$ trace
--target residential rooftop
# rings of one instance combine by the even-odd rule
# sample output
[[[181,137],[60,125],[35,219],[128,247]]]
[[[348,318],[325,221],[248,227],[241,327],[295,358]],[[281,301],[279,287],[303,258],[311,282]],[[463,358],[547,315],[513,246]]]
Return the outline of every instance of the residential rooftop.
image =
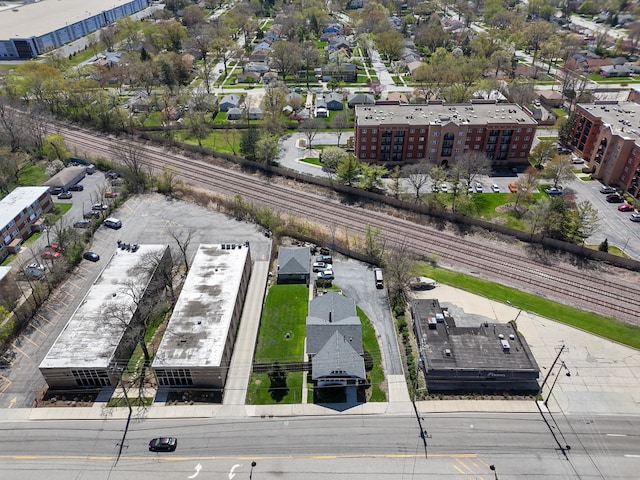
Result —
[[[29,186],[27,187],[17,187],[4,198],[0,202],[0,228],[3,228],[13,220],[25,209],[38,202],[38,199],[50,189],[48,187],[38,186]]]
[[[604,123],[610,126],[614,134],[626,138],[638,141],[640,138],[640,104],[631,102],[603,101],[601,102],[578,104],[584,109],[596,117],[600,117]]]
[[[38,2],[15,5],[11,8],[0,11],[0,30],[3,39],[12,38],[29,38],[33,36],[37,37],[94,16],[100,13],[128,3],[131,0],[93,0],[89,3],[85,0],[43,0]]]
[[[228,334],[246,263],[250,258],[250,248],[244,244],[225,244],[224,250],[220,244],[214,245],[200,245],[194,259],[154,360],[153,368],[172,367],[209,367],[220,366],[227,341]]]
[[[97,279],[91,287],[82,302],[73,314],[40,365],[40,368],[108,368],[125,331],[122,322],[130,323],[131,317],[110,322],[106,320],[113,305],[117,304],[119,311],[123,311],[126,307],[133,307],[134,299],[128,292],[131,287],[143,290],[147,287],[153,273],[136,267],[145,256],[156,253],[162,255],[169,245],[140,245],[136,252],[121,251],[117,249]],[[131,308],[125,310],[131,313]],[[134,280],[134,285],[129,284]]]
[[[532,118],[517,104],[499,103],[485,103],[473,102],[466,104],[444,104],[440,103],[397,105],[357,105],[355,109],[356,125],[360,126],[395,125],[419,126],[424,125],[442,125],[452,122],[459,125],[466,124],[490,126],[496,124],[512,123],[516,125],[537,126],[536,121]]]

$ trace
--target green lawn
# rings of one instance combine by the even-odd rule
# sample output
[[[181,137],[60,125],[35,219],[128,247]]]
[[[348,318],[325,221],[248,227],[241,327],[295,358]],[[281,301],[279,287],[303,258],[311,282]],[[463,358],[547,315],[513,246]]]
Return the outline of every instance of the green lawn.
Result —
[[[255,361],[260,362],[281,361],[285,362],[289,361],[294,362],[303,360],[304,342],[306,331],[306,318],[308,311],[308,305],[309,291],[307,285],[287,285],[273,284],[269,290],[266,300],[261,321],[255,356]]]
[[[45,171],[44,164],[32,164],[28,165],[21,170],[19,176],[19,186],[31,186],[40,185],[46,181],[49,178]]]
[[[300,159],[300,161],[306,163],[318,166],[322,166],[323,165],[319,158],[307,157],[309,158],[304,158]]]
[[[541,141],[553,141],[557,140],[558,137],[556,136],[540,136],[537,138]]]
[[[234,129],[229,129],[230,131],[219,130],[217,129],[210,132],[206,138],[202,140],[202,146],[218,152],[229,153],[239,152],[239,148],[241,137],[241,131]],[[189,136],[188,132],[184,130],[174,131],[174,139],[190,144],[197,145],[198,143],[196,138]]]
[[[550,319],[558,321],[635,348],[640,348],[640,327],[634,326],[620,322],[612,318],[581,310],[506,286],[461,273],[421,264],[418,274],[426,276],[444,284],[450,285],[493,300],[504,302],[508,301],[522,310],[532,312]]]
[[[385,392],[379,387],[385,379],[382,363],[382,358],[378,341],[375,330],[365,313],[357,306],[357,312],[362,324],[362,334],[363,346],[366,351],[370,353],[373,360],[373,368],[369,374],[372,386],[371,396],[369,402],[386,402],[387,398]]]

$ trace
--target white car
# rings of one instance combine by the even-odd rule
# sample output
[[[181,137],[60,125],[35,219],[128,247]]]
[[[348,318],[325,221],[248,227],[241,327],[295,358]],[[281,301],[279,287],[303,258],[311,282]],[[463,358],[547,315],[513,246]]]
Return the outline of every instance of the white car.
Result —
[[[98,204],[93,204],[91,208],[93,210],[99,211],[100,210],[108,210],[109,206],[105,204],[97,203]]]
[[[482,184],[478,182],[475,186],[476,192],[482,193],[483,192],[483,188]]]
[[[316,262],[314,263],[313,264],[313,272],[322,272],[328,269],[329,269],[329,267],[327,263],[323,262]]]
[[[442,183],[439,188],[441,192],[448,193],[448,185],[446,183]]]
[[[332,269],[327,269],[323,271],[317,273],[317,278],[320,279],[334,279],[334,274]]]
[[[500,189],[498,185],[493,183],[491,188],[494,193],[499,193],[500,191]]]

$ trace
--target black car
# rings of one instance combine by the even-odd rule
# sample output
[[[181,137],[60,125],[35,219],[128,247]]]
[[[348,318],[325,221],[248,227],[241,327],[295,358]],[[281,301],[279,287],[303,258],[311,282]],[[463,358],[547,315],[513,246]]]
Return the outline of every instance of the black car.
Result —
[[[177,446],[177,438],[173,437],[161,437],[152,439],[149,443],[149,451],[158,452],[162,451],[171,452],[175,451]]]
[[[57,198],[60,199],[71,199],[73,196],[71,192],[67,191],[58,194]]]
[[[84,211],[83,217],[86,219],[94,218],[98,218],[101,216],[101,212],[100,211],[92,210],[91,211],[85,212]]]
[[[58,195],[63,192],[63,188],[61,187],[52,187],[49,189],[49,193],[52,195]]]
[[[79,184],[77,184],[70,187],[69,188],[70,191],[83,191],[84,189],[83,185]]]
[[[609,203],[621,203],[625,200],[620,195],[616,194],[609,194],[608,196],[607,194],[606,201]]]
[[[73,227],[76,228],[87,228],[89,227],[91,223],[90,220],[86,219],[81,219],[83,220],[79,220],[73,223]]]
[[[100,260],[100,256],[97,253],[90,251],[83,253],[83,258],[90,261],[95,262],[99,261]]]

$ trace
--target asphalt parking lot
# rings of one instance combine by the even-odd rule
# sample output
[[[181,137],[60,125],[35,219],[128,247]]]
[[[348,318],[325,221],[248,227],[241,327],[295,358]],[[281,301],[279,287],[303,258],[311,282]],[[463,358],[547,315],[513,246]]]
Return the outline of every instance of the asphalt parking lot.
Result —
[[[31,407],[38,393],[45,385],[44,380],[38,369],[40,363],[72,314],[80,304],[86,293],[116,250],[118,239],[128,243],[169,244],[176,263],[181,261],[176,244],[171,236],[172,232],[183,235],[189,231],[193,232],[187,253],[191,259],[200,243],[250,242],[252,259],[269,260],[271,241],[253,224],[237,221],[222,214],[183,201],[166,199],[163,195],[150,194],[133,197],[111,215],[120,219],[123,225],[121,229],[115,230],[102,226],[96,232],[90,249],[100,255],[101,259],[95,263],[83,260],[68,279],[56,289],[22,335],[18,337],[9,350],[0,360],[0,408]],[[60,221],[68,225],[81,218],[83,210],[89,208],[96,191],[104,185],[104,175],[98,172],[82,181],[85,188],[83,192],[74,192],[73,199],[64,202],[73,202],[73,207]],[[37,252],[46,245],[46,238],[41,238],[21,254],[27,258],[31,255],[30,250]],[[23,261],[19,257],[16,263]]]

